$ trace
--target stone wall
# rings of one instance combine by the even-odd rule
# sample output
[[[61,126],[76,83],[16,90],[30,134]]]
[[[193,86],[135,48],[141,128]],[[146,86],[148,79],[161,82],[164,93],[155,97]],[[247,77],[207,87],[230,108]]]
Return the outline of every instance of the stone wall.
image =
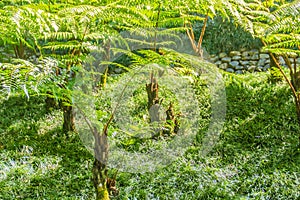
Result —
[[[218,66],[218,68],[225,70],[225,71],[234,73],[238,74],[242,74],[248,71],[249,72],[256,72],[267,71],[270,66],[270,58],[269,54],[261,52],[258,51],[260,50],[255,49],[249,50],[243,49],[239,51],[231,51],[229,54],[222,52],[217,55],[210,55],[209,58],[210,61]],[[293,57],[289,58],[289,59],[292,64],[296,63],[298,67],[300,64],[300,57],[291,58]],[[285,63],[282,57],[281,58],[280,56],[279,61],[281,65],[285,66]]]
[[[207,58],[209,61],[217,65],[219,68],[231,73],[242,74],[246,72],[256,72],[267,71],[270,66],[270,57],[268,53],[261,52],[257,49],[248,50],[242,49],[238,51],[232,51],[228,53],[221,52],[217,55],[208,55]],[[5,49],[0,47],[0,55],[2,55],[2,58],[0,58],[0,62],[9,62],[13,56],[3,50]],[[289,59],[292,64],[296,63],[300,67],[300,56],[292,58],[291,56]],[[124,70],[115,66],[109,73],[118,74],[124,72]],[[27,59],[32,62],[37,64],[39,62],[37,56],[33,55]],[[281,65],[285,66],[285,63],[282,57],[280,56],[279,61]]]

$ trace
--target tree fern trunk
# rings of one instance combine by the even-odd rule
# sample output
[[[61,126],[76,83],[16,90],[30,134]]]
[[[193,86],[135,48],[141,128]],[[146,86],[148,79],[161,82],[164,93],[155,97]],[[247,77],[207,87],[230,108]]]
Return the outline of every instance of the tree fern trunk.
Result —
[[[171,103],[170,102],[168,110],[166,112],[166,123],[168,128],[164,130],[164,134],[169,135],[174,134],[172,133],[177,134],[179,130],[179,122],[174,111],[173,104]]]
[[[106,171],[105,173],[106,168],[105,164],[104,164],[100,161],[96,159],[95,160],[93,166],[93,171],[92,169],[93,175],[93,182],[96,193],[96,200],[109,200],[109,193],[106,184]]]
[[[57,108],[58,105],[56,100],[55,99],[54,97],[53,99],[53,94],[49,91],[47,91],[47,95],[45,101],[45,107],[47,112],[50,112],[53,108]]]
[[[64,118],[63,125],[63,130],[66,132],[71,131],[75,131],[75,115],[73,111],[73,107],[68,105],[64,105],[62,106],[63,114],[63,120]]]
[[[108,180],[106,166],[108,155],[108,146],[107,135],[103,133],[104,134],[100,134],[94,126],[94,130],[93,132],[95,141],[95,145],[94,150],[95,158],[92,171],[93,175],[93,182],[96,193],[96,200],[109,200],[109,194],[107,186],[107,178]]]
[[[107,173],[108,170],[107,170],[106,166],[108,158],[108,149],[107,130],[109,125],[113,118],[113,115],[112,115],[103,129],[102,134],[98,131],[97,127],[93,126],[92,122],[86,117],[84,113],[80,108],[81,107],[75,106],[78,108],[79,112],[83,114],[85,120],[89,127],[91,132],[92,132],[95,142],[94,143],[94,155],[95,159],[93,164],[92,173],[93,176],[92,179],[96,194],[96,200],[109,200],[109,195],[110,191],[114,192],[115,194],[119,193],[115,187],[115,180],[116,176],[115,176],[113,181],[108,181],[110,180]],[[110,183],[107,182],[112,182]]]
[[[148,110],[150,117],[151,122],[158,121],[159,121],[159,106],[160,104],[158,96],[158,88],[159,88],[157,80],[154,77],[153,73],[151,73],[150,78],[150,83],[148,84],[146,84],[146,88],[148,99]]]

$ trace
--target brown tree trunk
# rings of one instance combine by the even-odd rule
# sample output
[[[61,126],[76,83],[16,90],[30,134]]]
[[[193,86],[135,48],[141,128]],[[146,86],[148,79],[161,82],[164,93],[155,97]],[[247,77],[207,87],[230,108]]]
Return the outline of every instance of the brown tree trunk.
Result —
[[[150,118],[150,122],[159,122],[161,119],[160,112],[162,100],[158,98],[158,92],[159,86],[157,81],[152,72],[150,75],[150,81],[152,81],[148,84],[146,84],[146,88],[148,99],[148,110]],[[167,111],[166,112],[166,122],[164,126],[163,134],[167,135],[171,135],[173,133],[178,133],[179,129],[179,122],[174,111],[173,105],[171,102],[170,104]],[[159,130],[155,130],[155,134],[151,136],[153,137],[157,137],[161,133],[161,129]]]
[[[25,57],[25,47],[21,41],[20,40],[19,45],[15,45],[14,47],[14,51],[16,58],[24,59]]]
[[[63,114],[63,120],[64,118],[63,125],[63,130],[66,132],[71,131],[75,131],[75,113],[73,111],[73,107],[69,105],[64,105],[62,106]]]
[[[48,91],[47,94],[47,96],[45,100],[45,107],[47,112],[50,112],[53,108],[57,108],[58,106],[58,104],[56,100],[55,99],[54,97],[53,99],[53,95],[52,93]]]
[[[94,150],[95,160],[93,166],[92,173],[93,171],[93,182],[96,193],[96,200],[109,200],[109,192],[107,186],[107,181],[108,179],[106,165],[108,157],[108,147],[107,134],[105,133],[106,129],[105,128],[102,134],[100,134],[96,128],[95,126],[93,132],[93,133],[95,141],[95,145]]]
[[[148,84],[146,84],[146,88],[148,99],[148,110],[150,110],[152,106],[158,103],[159,103],[158,92],[158,88],[159,88],[157,80],[154,77],[153,73],[151,73],[150,78],[150,83]]]
[[[105,125],[102,131],[102,135],[98,130],[97,127],[93,126],[90,120],[86,117],[84,113],[80,108],[81,107],[76,106],[81,114],[83,115],[86,122],[88,124],[89,128],[93,135],[95,141],[94,148],[94,153],[95,159],[93,164],[92,173],[93,176],[92,179],[96,194],[96,200],[109,200],[109,194],[112,193],[113,195],[117,195],[118,191],[115,186],[116,186],[116,173],[115,175],[112,179],[108,177],[107,171],[108,173],[108,171],[106,167],[108,158],[108,148],[109,148],[108,144],[107,135],[108,127],[111,122],[113,118],[113,113],[107,123]]]
[[[160,120],[160,113],[161,101],[158,96],[158,90],[159,86],[157,81],[155,77],[154,79],[153,71],[150,75],[150,83],[148,84],[146,84],[146,88],[148,99],[148,106],[147,106],[150,119],[150,123],[157,122],[161,121]],[[160,135],[161,135],[161,128],[155,128],[153,131],[152,138],[154,138]]]
[[[179,129],[179,122],[176,116],[173,108],[173,104],[171,102],[168,109],[166,112],[167,117],[166,118],[166,122],[169,128],[167,128],[164,132],[164,134],[171,135],[173,133],[178,133]]]
[[[109,194],[108,189],[106,183],[107,178],[106,165],[100,161],[96,159],[95,158],[92,171],[93,175],[93,182],[96,194],[96,200],[109,200]]]

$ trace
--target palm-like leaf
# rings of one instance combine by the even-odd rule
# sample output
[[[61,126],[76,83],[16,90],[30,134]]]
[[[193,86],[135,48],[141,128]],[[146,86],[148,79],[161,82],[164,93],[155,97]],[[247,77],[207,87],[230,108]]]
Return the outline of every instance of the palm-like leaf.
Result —
[[[55,76],[55,70],[58,66],[58,62],[52,59],[46,58],[42,60],[37,64],[35,64],[26,60],[20,59],[13,59],[11,63],[0,63],[0,88],[2,97],[9,97],[10,93],[14,91],[23,90],[27,97],[29,98],[29,91],[39,92],[40,87],[44,86],[49,83],[52,82]]]

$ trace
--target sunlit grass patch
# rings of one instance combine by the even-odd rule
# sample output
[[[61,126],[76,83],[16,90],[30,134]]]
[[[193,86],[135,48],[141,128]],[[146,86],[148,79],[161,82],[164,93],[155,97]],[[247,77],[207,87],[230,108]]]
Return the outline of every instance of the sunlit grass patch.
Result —
[[[42,135],[50,131],[61,127],[62,125],[62,115],[61,111],[54,111],[46,115],[42,118],[37,121],[38,128],[37,133],[40,135]]]

